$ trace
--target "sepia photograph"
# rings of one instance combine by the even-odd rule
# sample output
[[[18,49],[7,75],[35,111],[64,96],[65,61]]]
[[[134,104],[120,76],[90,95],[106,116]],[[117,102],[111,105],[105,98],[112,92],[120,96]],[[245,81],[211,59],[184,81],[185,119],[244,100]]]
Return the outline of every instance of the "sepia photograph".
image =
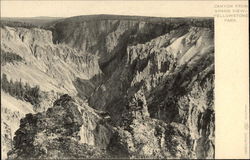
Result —
[[[214,15],[181,14],[177,16],[171,12],[178,12],[178,7],[157,5],[153,6],[145,5],[150,11],[137,6],[131,2],[122,1],[116,2],[99,1],[93,2],[75,2],[58,1],[51,3],[47,1],[9,2],[3,1],[1,5],[1,128],[1,159],[214,159],[216,154],[216,147],[217,111],[215,101],[215,79],[217,79],[215,57],[215,19]],[[162,10],[172,8],[164,14],[157,14],[157,6]],[[22,10],[23,3],[27,4]],[[11,8],[16,10],[13,14]],[[113,7],[120,11],[112,10]]]

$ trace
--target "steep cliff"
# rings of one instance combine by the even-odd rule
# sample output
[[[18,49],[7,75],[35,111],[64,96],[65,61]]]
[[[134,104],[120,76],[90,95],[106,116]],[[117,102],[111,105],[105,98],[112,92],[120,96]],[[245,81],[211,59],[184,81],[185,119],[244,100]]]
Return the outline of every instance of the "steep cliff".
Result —
[[[52,32],[47,30],[40,29],[34,28],[30,29],[20,28],[3,27],[1,30],[1,50],[5,52],[9,52],[18,55],[24,59],[22,62],[11,64],[7,64],[3,66],[2,71],[4,73],[11,77],[14,80],[19,80],[20,78],[25,82],[27,82],[32,85],[37,85],[38,83],[42,90],[50,91],[52,89],[59,92],[68,92],[72,94],[76,94],[76,90],[71,82],[77,77],[87,79],[100,72],[99,67],[97,63],[97,57],[77,50],[61,44],[55,45],[52,41]]]
[[[214,88],[214,32],[212,19],[184,18],[161,18],[100,15],[102,16],[82,16],[64,19],[50,24],[43,29],[30,29],[5,27],[1,28],[3,41],[1,45],[4,51],[14,53],[22,57],[23,61],[4,64],[2,71],[15,80],[22,78],[23,81],[35,85],[39,85],[44,92],[49,93],[55,92],[54,96],[46,99],[40,105],[42,112],[34,115],[30,114],[23,119],[14,139],[14,146],[9,154],[9,158],[25,158],[29,157],[38,158],[60,157],[75,158],[93,157],[93,149],[98,153],[95,158],[109,157],[138,158],[214,158]],[[61,93],[67,93],[73,97],[63,96],[56,101],[51,108],[47,109]],[[27,140],[31,147],[24,147]],[[61,144],[67,148],[60,148]],[[28,135],[32,135],[30,140]]]

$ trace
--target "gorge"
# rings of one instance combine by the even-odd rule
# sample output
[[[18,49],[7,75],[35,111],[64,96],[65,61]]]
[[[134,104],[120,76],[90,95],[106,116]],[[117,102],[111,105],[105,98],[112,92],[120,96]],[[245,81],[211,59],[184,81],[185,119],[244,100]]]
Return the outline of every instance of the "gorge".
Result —
[[[1,82],[5,76],[10,86],[19,86],[20,89],[3,86],[7,83],[1,83],[1,125],[2,153],[4,158],[11,159],[20,159],[35,158],[39,159],[54,158],[171,158],[185,158],[190,159],[199,158],[214,158],[215,147],[214,72],[214,20],[210,18],[168,18],[104,15],[89,15],[58,19],[40,26],[6,22],[1,24]],[[27,86],[38,88],[35,104],[30,102],[35,97],[29,98]],[[23,89],[21,93],[14,93]]]

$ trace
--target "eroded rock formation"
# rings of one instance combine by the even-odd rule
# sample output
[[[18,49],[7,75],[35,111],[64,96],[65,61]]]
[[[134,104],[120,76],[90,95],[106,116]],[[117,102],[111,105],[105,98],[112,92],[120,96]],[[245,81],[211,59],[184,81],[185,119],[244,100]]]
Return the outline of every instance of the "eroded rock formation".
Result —
[[[105,146],[109,142],[105,142],[103,139],[110,136],[113,130],[108,130],[106,126],[107,125],[105,121],[100,122],[100,117],[93,111],[89,111],[86,106],[81,106],[73,99],[67,95],[62,95],[59,99],[55,101],[53,107],[47,109],[47,111],[35,114],[26,114],[25,118],[21,119],[20,124],[20,128],[16,131],[14,139],[14,148],[9,154],[9,159],[14,159],[43,158],[96,158],[105,156],[105,151],[101,151],[101,146]],[[104,131],[102,136],[98,135],[97,130],[103,131],[104,130],[99,128],[103,128],[107,130],[106,135]],[[88,137],[94,135],[93,142],[90,141],[91,137]],[[95,145],[100,147],[95,148],[89,144]],[[103,140],[98,141],[101,137]]]

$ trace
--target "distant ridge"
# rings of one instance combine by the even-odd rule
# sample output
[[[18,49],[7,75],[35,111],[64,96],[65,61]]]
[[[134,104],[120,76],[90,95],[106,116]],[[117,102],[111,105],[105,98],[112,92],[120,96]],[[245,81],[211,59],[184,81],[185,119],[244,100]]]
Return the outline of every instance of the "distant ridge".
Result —
[[[1,17],[1,20],[7,21],[22,22],[31,24],[37,26],[48,26],[59,21],[72,21],[76,22],[80,21],[105,20],[115,20],[113,19],[122,20],[134,20],[138,21],[157,22],[163,22],[171,20],[180,20],[189,19],[198,20],[213,19],[213,17],[159,17],[147,16],[127,15],[121,15],[103,14],[98,14],[94,15],[82,15],[70,17],[50,17],[46,16],[32,17]]]
[[[75,20],[103,20],[108,19],[113,20],[111,19],[128,20],[136,20],[153,21],[165,21],[171,19],[203,19],[213,19],[213,17],[160,17],[146,16],[128,15],[121,15],[103,14],[97,14],[95,15],[84,15],[69,17],[68,17],[63,20],[70,20],[68,19]]]
[[[1,17],[1,19],[61,19],[66,17],[55,17],[43,16],[40,16],[36,17]]]
[[[60,17],[48,17],[40,16],[38,17],[26,17],[28,18],[24,17],[1,17],[1,21],[19,22],[26,23],[36,26],[42,26],[48,23],[62,19],[64,18]]]

